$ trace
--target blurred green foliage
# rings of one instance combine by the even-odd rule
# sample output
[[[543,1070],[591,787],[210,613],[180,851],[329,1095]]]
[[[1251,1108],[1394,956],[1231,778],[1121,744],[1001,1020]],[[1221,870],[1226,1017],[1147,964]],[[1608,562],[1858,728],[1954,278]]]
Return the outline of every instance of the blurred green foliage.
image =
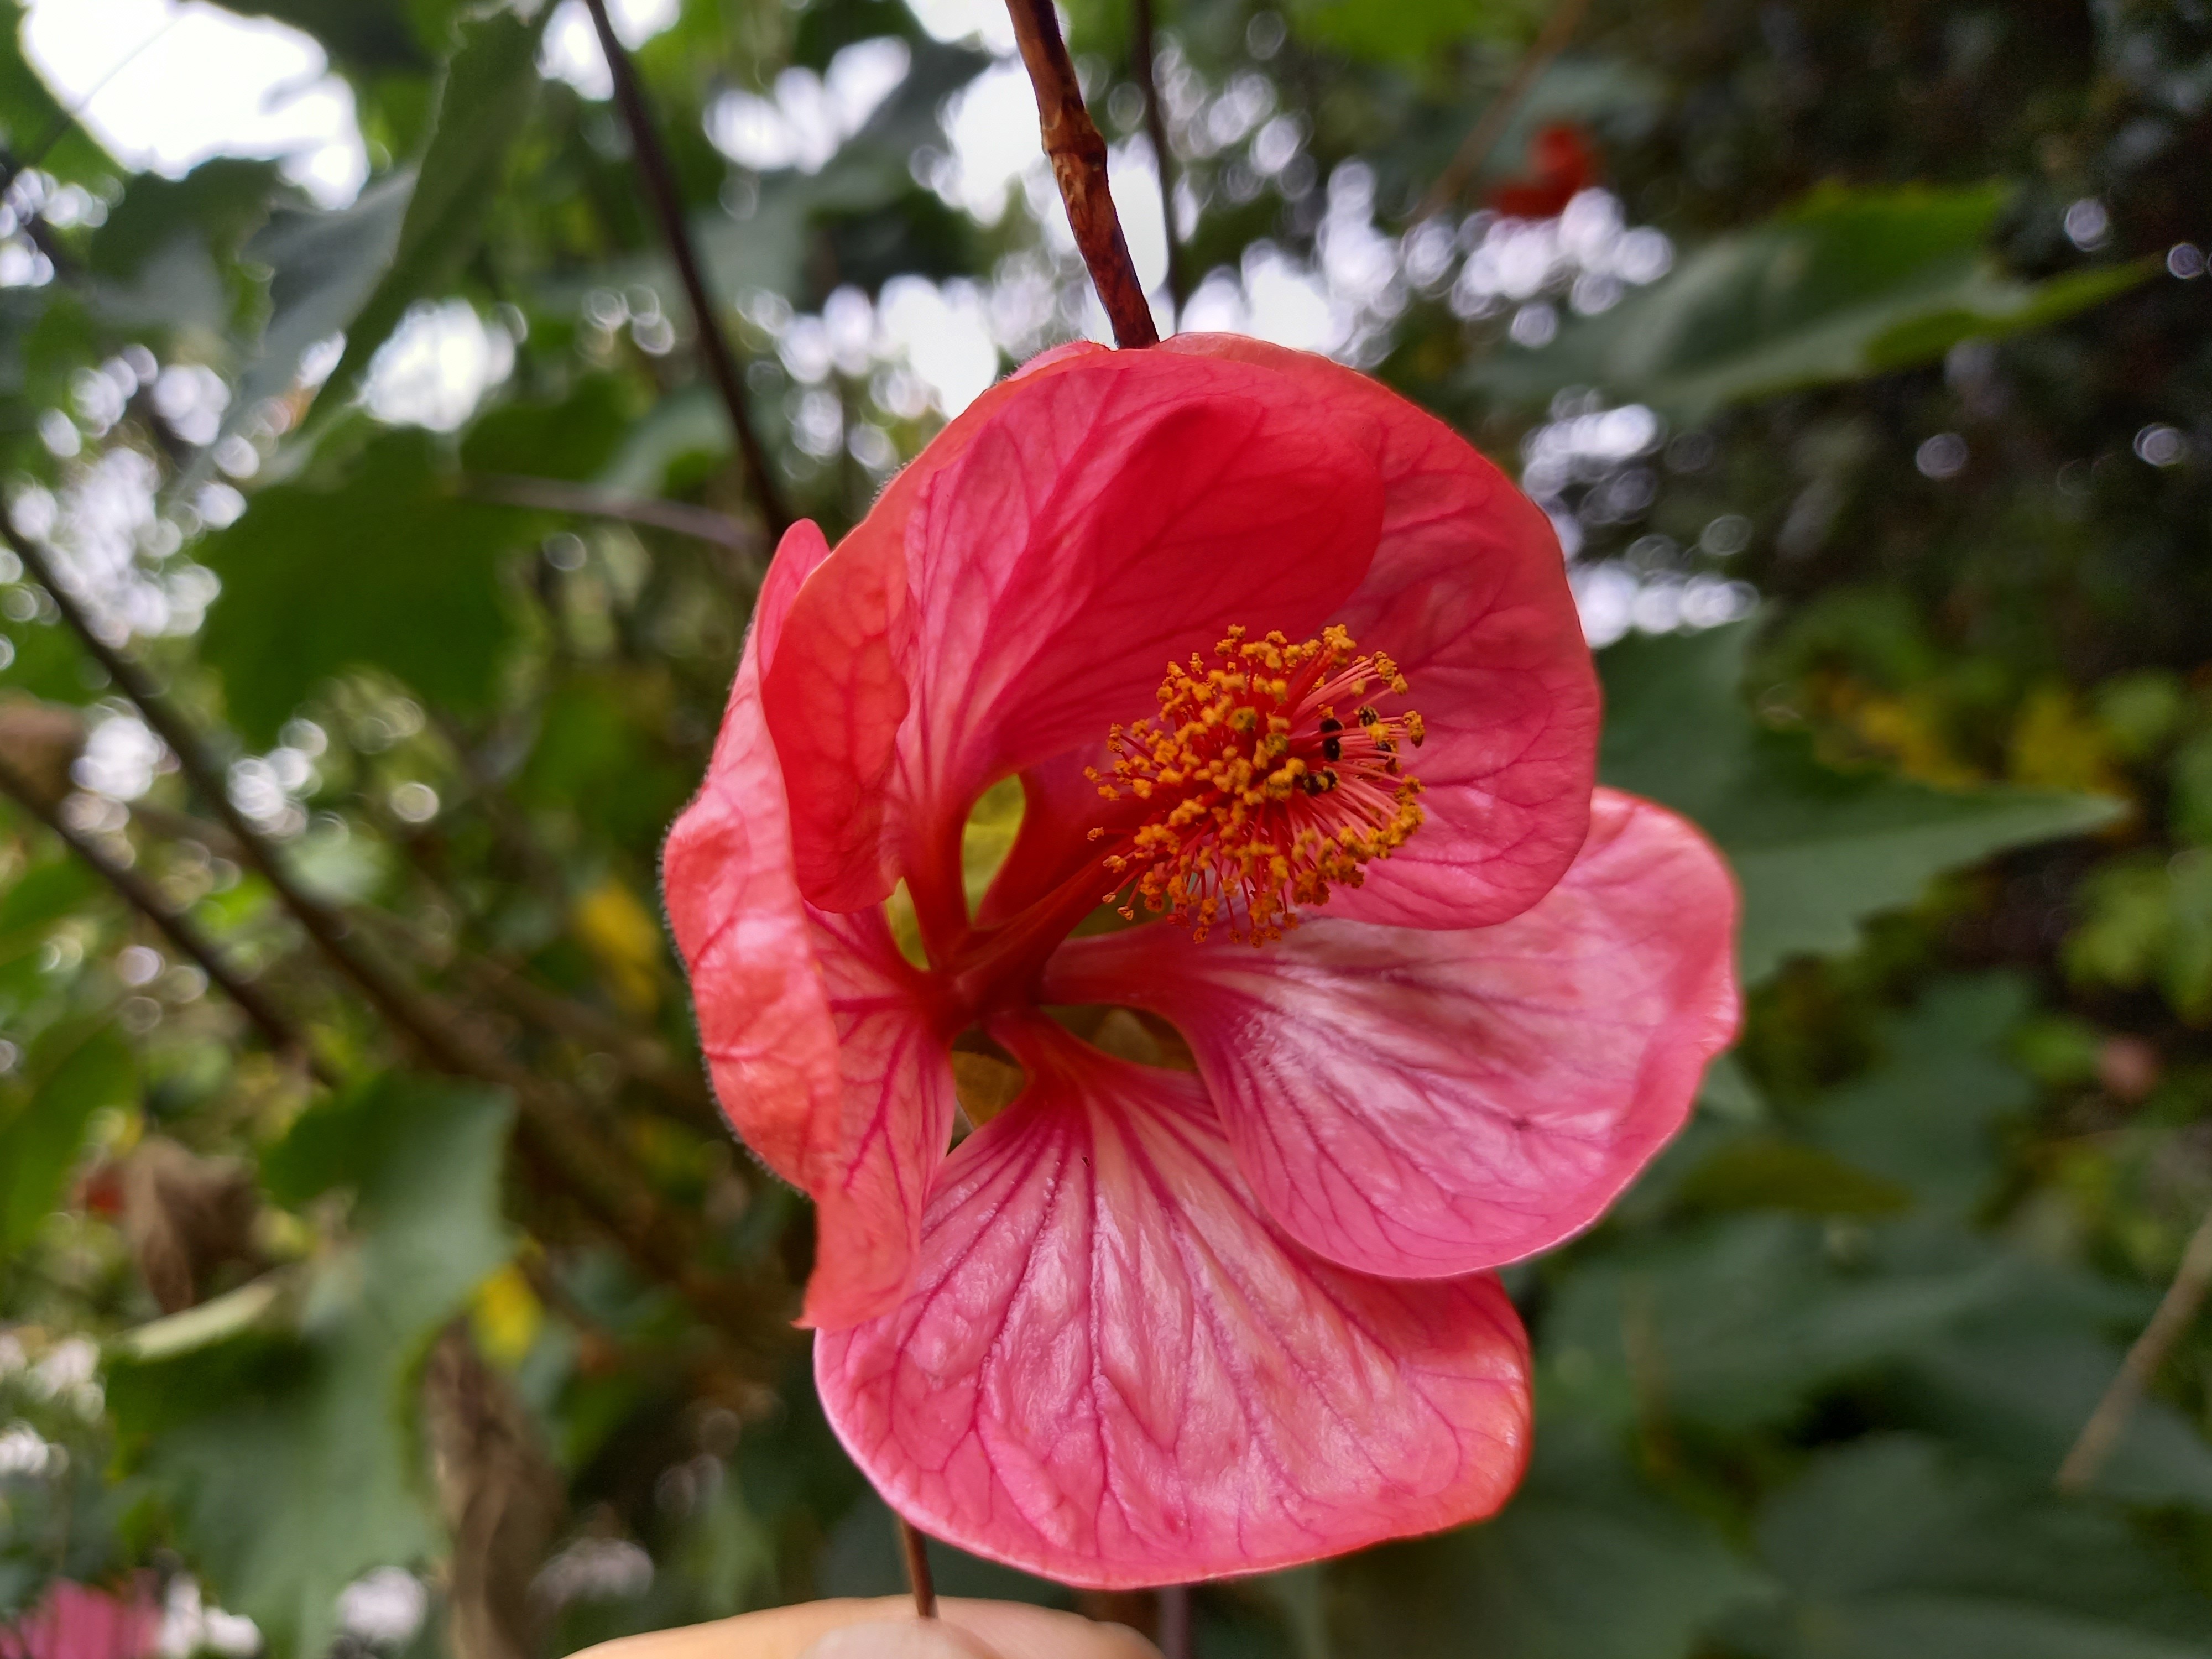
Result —
[[[2212,1653],[2212,1327],[2183,1331],[2083,1493],[2052,1480],[2212,1203],[2212,14],[2197,0],[1599,0],[1513,114],[1462,211],[1424,227],[1408,216],[1543,25],[1541,4],[1157,0],[1187,287],[1230,319],[1289,271],[1343,353],[1440,412],[1521,475],[1563,527],[1607,686],[1604,775],[1687,812],[1730,854],[1743,884],[1750,1019],[1684,1136],[1592,1234],[1509,1275],[1540,1356],[1539,1449],[1524,1492],[1490,1525],[1197,1593],[1199,1653],[1606,1659],[2171,1658]],[[9,554],[0,556],[0,761],[95,851],[152,884],[279,1003],[335,1087],[264,1045],[201,973],[26,811],[0,819],[0,1620],[59,1576],[112,1583],[143,1568],[255,1622],[270,1653],[525,1655],[805,1596],[897,1590],[890,1522],[823,1424],[792,1314],[812,1251],[809,1214],[720,1127],[653,902],[659,838],[704,768],[768,544],[611,104],[539,69],[558,14],[454,0],[238,0],[316,39],[350,85],[375,172],[349,206],[317,206],[270,162],[215,158],[176,179],[126,173],[76,125],[0,29],[0,140],[13,192],[0,273],[0,432],[7,501],[227,768],[232,796],[355,942],[465,1034],[458,1078],[338,974]],[[690,0],[636,55],[782,491],[835,537],[942,420],[946,338],[985,327],[994,366],[1079,330],[1081,281],[1042,192],[972,196],[947,118],[994,59],[890,0]],[[906,69],[800,166],[733,161],[709,136],[768,130],[896,40]],[[1142,128],[1119,0],[1068,9],[1093,105],[1117,148]],[[501,359],[472,404],[406,404],[390,390],[421,343]],[[1480,201],[1553,189],[1596,241],[1522,242]],[[944,1551],[943,1589],[1077,1605],[1073,1593]],[[380,1568],[428,1600],[424,1620],[364,1613]],[[980,879],[1012,830],[994,798],[964,848]],[[223,1651],[238,1631],[176,1601],[178,1640]],[[1581,173],[1544,176],[1541,132],[1565,124]],[[1141,1624],[1142,1601],[1079,1601]]]

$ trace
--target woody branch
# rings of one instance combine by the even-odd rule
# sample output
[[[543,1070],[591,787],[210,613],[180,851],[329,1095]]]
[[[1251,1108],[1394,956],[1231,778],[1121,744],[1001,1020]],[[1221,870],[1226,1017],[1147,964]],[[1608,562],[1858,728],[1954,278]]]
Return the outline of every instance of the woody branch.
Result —
[[[1078,78],[1060,28],[1052,0],[1008,0],[1009,11],[1024,64],[1037,97],[1042,145],[1050,161],[1072,229],[1121,348],[1153,346],[1160,337],[1124,238],[1109,188],[1106,143],[1088,114]]]

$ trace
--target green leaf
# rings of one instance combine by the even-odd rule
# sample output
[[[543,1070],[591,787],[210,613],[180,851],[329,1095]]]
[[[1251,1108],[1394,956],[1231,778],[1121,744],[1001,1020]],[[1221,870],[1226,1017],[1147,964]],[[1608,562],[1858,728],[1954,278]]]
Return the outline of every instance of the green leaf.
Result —
[[[1438,58],[1470,41],[1525,43],[1542,21],[1545,8],[1531,0],[1399,0],[1399,3],[1376,6],[1366,0],[1293,0],[1288,9],[1291,24],[1301,38],[1353,58],[1415,69],[1433,66]]]
[[[1717,238],[1685,257],[1672,275],[1597,317],[1570,320],[1552,344],[1536,352],[1510,351],[1474,368],[1469,381],[1480,391],[1525,405],[1540,402],[1565,386],[1593,386],[1696,422],[1731,403],[1874,375],[1936,361],[1957,342],[2045,327],[2145,280],[2154,267],[2144,263],[2094,268],[2031,284],[2003,273],[1984,249],[2010,193],[2005,185],[1964,187],[1822,188],[1767,222]]]
[[[2004,1308],[1908,1357],[1904,1406],[1909,1419],[2033,1478],[2045,1478],[2057,1469],[2122,1365],[2123,1349],[2090,1329],[2079,1315],[2070,1322],[2039,1301]],[[2184,1413],[2155,1395],[2137,1399],[2094,1483],[2096,1491],[2139,1504],[2183,1504],[2212,1510],[2212,1446]]]
[[[1757,1529],[1762,1555],[1791,1593],[1781,1607],[1741,1619],[1729,1644],[1769,1659],[2203,1659],[2212,1653],[2212,1604],[2114,1513],[2090,1504],[2057,1503],[2036,1486],[2012,1482],[1948,1457],[1923,1441],[1883,1436],[1824,1455],[1799,1483],[1768,1504]]]
[[[88,258],[98,313],[117,326],[131,328],[159,325],[221,334],[231,325],[238,298],[226,274],[249,234],[265,220],[279,179],[274,163],[216,159],[204,163],[177,181],[147,173],[131,180],[124,197],[91,240]]]
[[[150,173],[136,176],[88,244],[87,266],[94,276],[114,279],[134,278],[175,240],[189,237],[220,257],[233,257],[267,215],[280,177],[275,162],[218,158],[204,162],[177,180]]]
[[[132,1052],[108,1022],[96,1019],[51,1028],[33,1044],[25,1066],[26,1079],[0,1093],[0,1258],[21,1250],[58,1204],[81,1152],[90,1118],[102,1108],[132,1106],[139,1094],[137,1066]]]
[[[2120,803],[2093,796],[2019,790],[1943,792],[1883,774],[1838,774],[1816,762],[1809,738],[1761,728],[1744,708],[1739,690],[1752,624],[1741,623],[1702,634],[1627,639],[1601,654],[1608,711],[1600,759],[1604,781],[1661,802],[1696,821],[1728,855],[1744,894],[1741,962],[1747,983],[1762,979],[1791,955],[1850,950],[1862,920],[1916,900],[1931,878],[2012,847],[2096,829],[2118,816]]]
[[[560,402],[509,402],[486,413],[471,424],[460,442],[460,461],[467,473],[522,475],[577,481],[594,478],[613,459],[633,425],[629,386],[611,374],[592,374],[580,379]]]
[[[1585,1263],[1561,1285],[1543,1330],[1547,1363],[1590,1411],[1617,1419],[1651,1409],[1729,1433],[1796,1420],[1825,1389],[1876,1372],[2002,1298],[2012,1284],[2004,1263],[1973,1249],[1927,1261],[1840,1262],[1831,1254],[1824,1223],[1774,1213],[1735,1217],[1672,1240]]]
[[[1997,1147],[1993,1131],[2001,1118],[2028,1109],[2036,1097],[2033,1082],[2006,1054],[2007,1042],[2033,1006],[2028,986],[2010,975],[1937,981],[1910,1013],[1884,1022],[1880,1035],[1884,1060],[1863,1077],[1828,1092],[1816,1105],[1816,1135],[1828,1150],[1853,1165],[1915,1194],[1922,1202],[1964,1219],[1985,1194],[1994,1172]]]
[[[1716,1150],[1680,1182],[1673,1196],[1689,1209],[1779,1209],[1814,1215],[1870,1216],[1896,1213],[1911,1206],[1911,1191],[1871,1174],[1822,1149],[1773,1136],[1758,1135],[1734,1139]]]
[[[499,590],[498,556],[532,520],[514,509],[452,498],[429,434],[406,430],[380,435],[335,487],[293,481],[261,490],[236,524],[209,538],[198,556],[224,583],[201,636],[205,659],[222,672],[231,716],[251,742],[269,742],[300,702],[325,677],[364,665],[388,672],[436,704],[465,713],[485,706],[495,684],[510,629]]]
[[[246,246],[246,258],[268,268],[270,313],[233,406],[233,419],[240,422],[260,402],[289,390],[309,349],[349,330],[393,258],[415,183],[413,173],[403,169],[370,185],[348,207],[333,210],[280,209]]]
[[[341,1188],[353,1198],[344,1243],[314,1264],[292,1330],[276,1322],[206,1321],[198,1309],[142,1330],[112,1358],[108,1399],[143,1477],[174,1505],[191,1556],[228,1607],[254,1617],[277,1659],[322,1654],[331,1635],[337,1591],[369,1567],[426,1559],[439,1545],[421,1490],[419,1449],[410,1428],[416,1370],[428,1344],[512,1249],[498,1214],[499,1175],[511,1110],[505,1096],[464,1085],[389,1076],[307,1114],[264,1160],[264,1176],[279,1200],[296,1206]],[[197,1345],[169,1339],[166,1327],[198,1319],[210,1339]]]
[[[348,328],[345,353],[332,379],[332,389],[343,389],[362,371],[412,303],[440,295],[458,277],[481,243],[487,216],[501,185],[508,151],[528,120],[540,86],[536,55],[550,7],[540,9],[532,21],[505,9],[460,25],[459,46],[441,76],[430,135],[413,171],[416,179],[389,263]]]
[[[409,3],[409,0],[234,0],[230,9],[246,15],[269,17],[308,33],[329,49],[334,59],[350,69],[374,74],[428,70],[432,60],[410,17],[447,19],[458,9],[459,0],[433,0],[431,4]]]
[[[1564,1425],[1539,1437],[1536,1463],[1522,1489],[1501,1515],[1486,1524],[1362,1553],[1326,1568],[1334,1659],[1401,1659],[1401,1656],[1475,1653],[1486,1659],[1676,1659],[1692,1651],[1701,1632],[1724,1613],[1767,1594],[1765,1581],[1705,1521],[1653,1495],[1609,1455]]]
[[[76,856],[65,854],[29,866],[14,878],[0,894],[0,956],[9,956],[40,941],[52,925],[91,898],[100,889],[100,880]]]

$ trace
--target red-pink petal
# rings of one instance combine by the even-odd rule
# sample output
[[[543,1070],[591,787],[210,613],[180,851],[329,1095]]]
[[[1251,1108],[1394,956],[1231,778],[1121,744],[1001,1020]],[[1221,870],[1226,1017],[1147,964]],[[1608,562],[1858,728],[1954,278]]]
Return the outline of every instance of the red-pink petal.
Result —
[[[128,1601],[70,1580],[55,1580],[36,1607],[14,1627],[0,1626],[0,1659],[149,1659],[161,1651],[161,1610],[151,1594],[150,1574],[133,1583]]]
[[[946,1042],[933,1029],[920,976],[898,954],[879,908],[842,916],[814,912],[817,949],[837,1033],[842,1089],[836,1107],[811,1121],[801,1182],[817,1204],[817,1251],[801,1323],[828,1329],[853,1325],[892,1309],[908,1294],[918,1261],[925,1202],[948,1146],[957,1103]]]
[[[1286,395],[1282,375],[1243,364],[1159,353],[1075,355],[1010,386],[986,420],[962,428],[958,454],[899,499],[897,538],[864,525],[802,590],[764,695],[793,799],[802,890],[823,908],[848,908],[881,898],[903,872],[927,927],[958,905],[958,836],[967,810],[985,786],[1147,713],[1168,659],[1209,647],[1232,623],[1306,635],[1336,616],[1369,566],[1382,496],[1362,416]],[[904,580],[911,713],[896,733],[897,763],[886,778],[881,764],[896,700],[872,696],[884,599]],[[848,729],[826,735],[821,710],[848,711]]]
[[[903,550],[886,542],[873,546],[876,556],[825,567],[793,602],[777,658],[781,666],[766,675],[763,700],[768,729],[784,767],[798,828],[793,871],[809,902],[833,910],[851,910],[880,901],[896,882],[884,846],[885,786],[896,758],[896,737],[911,702],[905,662],[912,653],[914,625]],[[823,583],[834,583],[834,593],[820,603],[807,599]]]
[[[922,1273],[911,1299],[883,1320],[817,1339],[817,1382],[832,1425],[890,1504],[927,1531],[977,1553],[1075,1585],[1115,1589],[1264,1571],[1482,1516],[1503,1503],[1525,1465],[1529,1422],[1528,1349],[1516,1316],[1493,1278],[1391,1284],[1336,1269],[1280,1239],[1261,1217],[1195,1079],[1112,1060],[1056,1031],[1006,1032],[1033,1079],[1024,1097],[956,1151],[928,1206]]]
[[[670,924],[690,976],[700,1036],[724,1110],[740,1135],[781,1176],[802,1182],[802,1154],[811,1117],[834,1108],[839,1091],[836,1035],[815,958],[810,927],[793,875],[791,830],[783,777],[760,709],[763,660],[774,652],[796,591],[829,551],[817,527],[802,521],[785,537],[763,584],[706,782],[672,830],[663,854],[663,887]]]
[[[1424,715],[1430,737],[1407,764],[1424,783],[1424,828],[1363,887],[1333,897],[1328,914],[1425,928],[1466,928],[1500,921],[1535,902],[1573,860],[1585,831],[1601,708],[1597,683],[1550,520],[1499,471],[1447,426],[1376,382],[1326,359],[1234,336],[1176,336],[1162,349],[1251,364],[1282,376],[1291,396],[1322,416],[1370,435],[1386,492],[1378,552],[1358,592],[1336,615],[1364,647],[1395,656],[1413,684],[1407,703]]]
[[[1218,940],[1195,946],[1178,930],[1158,925],[1064,945],[1048,970],[1046,994],[1054,1000],[1133,1004],[1172,1018],[1191,1043],[1245,1171],[1269,1212],[1304,1245],[1348,1267],[1399,1277],[1458,1274],[1514,1261],[1554,1244],[1591,1223],[1687,1118],[1705,1064],[1732,1040],[1740,1014],[1733,946],[1737,899],[1720,856],[1683,820],[1638,799],[1601,790],[1584,852],[1550,894],[1515,920],[1489,928],[1449,933],[1320,919],[1261,949]]]
[[[705,787],[673,830],[664,854],[664,888],[672,927],[690,972],[701,1042],[730,1123],[773,1170],[817,1199],[818,1267],[806,1299],[809,1323],[852,1323],[896,1304],[913,1274],[923,1199],[949,1138],[953,1102],[948,1061],[913,972],[898,955],[878,911],[845,918],[811,912],[796,886],[784,781],[760,708],[761,666],[784,649],[793,597],[829,550],[815,526],[802,522],[786,537],[763,586]]]

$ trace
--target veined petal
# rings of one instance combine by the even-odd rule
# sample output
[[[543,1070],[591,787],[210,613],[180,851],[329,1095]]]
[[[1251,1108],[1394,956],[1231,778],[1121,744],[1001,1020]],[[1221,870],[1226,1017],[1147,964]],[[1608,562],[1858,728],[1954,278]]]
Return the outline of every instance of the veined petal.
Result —
[[[811,1121],[800,1182],[817,1203],[817,1253],[801,1323],[827,1329],[851,1325],[890,1310],[908,1293],[918,1261],[925,1201],[948,1146],[957,1103],[947,1043],[934,1030],[919,975],[899,955],[879,907],[848,915],[813,914],[814,937],[837,1036],[841,1089],[836,1109]]]
[[[1031,1075],[1028,1092],[955,1152],[927,1209],[922,1270],[912,1297],[882,1320],[817,1338],[817,1381],[833,1427],[881,1492],[923,1529],[977,1553],[1076,1585],[1113,1589],[1262,1571],[1483,1516],[1503,1503],[1526,1463],[1530,1408],[1527,1338],[1494,1278],[1394,1285],[1332,1267],[1280,1238],[1261,1217],[1196,1080],[1106,1058],[1050,1027],[1000,1030]]]
[[[836,1034],[816,961],[811,930],[793,873],[791,825],[782,774],[761,714],[760,675],[778,641],[794,594],[830,550],[817,527],[803,520],[786,534],[763,583],[706,782],[672,829],[662,854],[663,888],[669,921],[690,975],[701,1039],[725,1113],[738,1132],[778,1174],[803,1183],[802,1156],[811,1117],[833,1108],[839,1094]]]
[[[773,1170],[817,1200],[819,1265],[806,1300],[808,1323],[854,1323],[897,1303],[913,1274],[924,1196],[948,1141],[954,1101],[945,1044],[935,1036],[916,976],[899,956],[878,911],[836,917],[811,910],[799,896],[783,775],[761,712],[761,670],[783,648],[793,597],[829,550],[817,528],[802,521],[786,538],[764,582],[706,785],[672,831],[662,860],[666,908],[691,981],[701,1040],[724,1111],[736,1131]]]
[[[831,910],[853,910],[881,901],[897,879],[886,860],[884,787],[895,761],[896,734],[912,702],[905,662],[912,654],[914,626],[903,550],[888,543],[872,549],[875,556],[823,568],[808,586],[830,582],[836,591],[827,602],[810,603],[805,587],[793,602],[778,662],[763,681],[766,725],[782,764],[799,830],[794,847],[795,877],[810,902]]]
[[[1291,398],[1371,441],[1386,494],[1377,553],[1358,590],[1334,616],[1365,648],[1389,652],[1412,682],[1409,702],[1425,716],[1428,738],[1407,765],[1421,779],[1426,823],[1409,843],[1370,871],[1365,886],[1334,896],[1326,914],[1423,928],[1462,929],[1501,921],[1535,902],[1573,860],[1586,830],[1601,707],[1595,677],[1550,520],[1511,482],[1449,428],[1374,380],[1323,358],[1235,336],[1176,336],[1162,350],[1250,364],[1284,377]]]
[[[1333,619],[1368,568],[1382,513],[1382,489],[1363,416],[1285,396],[1281,375],[1242,364],[1153,353],[1077,354],[1012,386],[986,419],[961,431],[958,453],[900,498],[897,538],[870,522],[838,550],[800,592],[764,696],[795,803],[801,889],[823,908],[851,908],[880,899],[903,872],[924,918],[957,908],[958,836],[964,814],[982,787],[1147,713],[1167,659],[1206,647],[1235,623],[1303,635]],[[892,721],[896,699],[863,695],[878,682],[878,658],[856,643],[878,635],[842,619],[890,615],[886,596],[904,580],[905,621],[879,634],[908,641],[902,660],[912,713]],[[817,744],[800,740],[830,706],[864,714],[870,728]],[[880,768],[886,726],[896,726],[896,763],[885,781]]]
[[[1171,1018],[1190,1042],[1245,1173],[1271,1215],[1303,1243],[1331,1260],[1368,1273],[1407,1277],[1459,1274],[1511,1261],[1551,1246],[1589,1224],[1686,1120],[1705,1064],[1734,1038],[1741,1008],[1733,960],[1737,897],[1725,864],[1693,828],[1661,808],[1613,791],[1599,791],[1583,853],[1544,900],[1510,922],[1455,933],[1318,918],[1262,949],[1213,942],[1197,946],[1178,930],[1154,926],[1065,944],[1048,968],[1045,994],[1056,1002],[1121,1002]]]

